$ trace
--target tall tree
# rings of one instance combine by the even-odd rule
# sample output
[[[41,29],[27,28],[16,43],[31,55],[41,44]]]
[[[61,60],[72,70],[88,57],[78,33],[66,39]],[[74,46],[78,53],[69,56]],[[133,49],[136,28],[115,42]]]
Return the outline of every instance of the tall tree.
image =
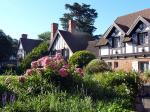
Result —
[[[68,22],[71,18],[71,20],[75,20],[76,22],[78,31],[85,32],[87,32],[91,34],[91,36],[96,29],[94,26],[95,19],[97,18],[98,14],[95,9],[89,7],[91,6],[83,3],[82,4],[76,3],[72,4],[74,5],[67,4],[66,3],[65,8],[70,11],[68,13],[64,13],[62,18],[60,18],[61,23],[64,30],[67,30],[68,26]]]
[[[49,41],[50,39],[51,32],[47,31],[47,32],[42,33],[38,35],[39,39],[42,39],[44,41]]]
[[[5,60],[9,58],[12,52],[12,45],[11,40],[12,40],[10,36],[7,36],[1,29],[0,32],[0,60],[4,60],[5,58]]]

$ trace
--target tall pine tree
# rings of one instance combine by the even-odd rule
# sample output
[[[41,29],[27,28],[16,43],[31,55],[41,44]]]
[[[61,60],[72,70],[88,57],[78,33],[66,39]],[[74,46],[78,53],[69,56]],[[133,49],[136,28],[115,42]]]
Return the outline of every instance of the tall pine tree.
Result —
[[[65,8],[70,11],[68,13],[64,13],[62,18],[60,18],[61,23],[64,30],[67,30],[68,26],[68,21],[71,20],[75,20],[76,22],[78,31],[85,32],[87,32],[92,35],[93,33],[96,29],[94,26],[95,19],[96,19],[98,15],[95,9],[89,7],[91,6],[83,3],[82,4],[76,3],[72,4],[74,5],[67,4],[66,3]]]

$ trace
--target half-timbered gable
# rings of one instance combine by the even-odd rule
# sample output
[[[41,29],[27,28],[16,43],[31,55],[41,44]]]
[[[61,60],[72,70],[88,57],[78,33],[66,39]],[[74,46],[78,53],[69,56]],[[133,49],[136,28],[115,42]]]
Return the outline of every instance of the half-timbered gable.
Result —
[[[150,9],[146,9],[141,11],[130,14],[123,16],[118,17],[114,22],[112,26],[107,30],[103,36],[99,41],[97,45],[98,48],[99,46],[99,57],[107,62],[111,65],[113,69],[122,69],[127,71],[132,70],[142,71],[146,70],[150,68],[150,22]]]

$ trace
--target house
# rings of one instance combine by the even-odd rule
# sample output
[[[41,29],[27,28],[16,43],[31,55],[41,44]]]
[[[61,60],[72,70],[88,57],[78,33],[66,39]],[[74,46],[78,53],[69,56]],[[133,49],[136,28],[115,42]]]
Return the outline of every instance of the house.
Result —
[[[75,21],[71,20],[69,20],[68,26],[69,24],[68,31],[60,30],[58,28],[58,24],[56,23],[52,23],[51,28],[51,38],[50,45],[49,49],[50,55],[54,55],[56,53],[61,53],[64,58],[67,59],[74,53],[77,51],[84,50],[89,50],[95,54],[98,52],[98,48],[97,48],[94,46],[91,47],[95,41],[94,39],[93,41],[91,35],[87,34],[89,33],[82,32],[78,32],[76,29],[76,25]]]
[[[131,71],[130,70],[140,71],[142,72],[146,70],[150,70],[150,9],[146,9],[141,11],[118,17],[114,22],[108,29],[104,34],[102,38],[99,41],[96,46],[99,48],[99,56],[101,59],[106,61],[112,68],[112,69],[119,70]]]
[[[32,49],[33,49],[39,45],[42,41],[42,40],[29,39],[27,38],[27,34],[22,34],[22,36],[19,41],[19,45],[17,55],[19,60],[20,59],[24,59],[26,55],[32,51]]]

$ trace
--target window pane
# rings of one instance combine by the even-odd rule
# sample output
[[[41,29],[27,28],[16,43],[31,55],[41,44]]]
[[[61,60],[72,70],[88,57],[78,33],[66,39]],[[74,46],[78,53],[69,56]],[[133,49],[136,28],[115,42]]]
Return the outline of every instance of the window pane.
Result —
[[[140,62],[139,65],[140,68],[139,68],[141,72],[143,72],[149,69],[149,62]]]
[[[147,32],[143,32],[145,33],[139,33],[138,36],[139,45],[146,44],[148,43],[148,36]]]

